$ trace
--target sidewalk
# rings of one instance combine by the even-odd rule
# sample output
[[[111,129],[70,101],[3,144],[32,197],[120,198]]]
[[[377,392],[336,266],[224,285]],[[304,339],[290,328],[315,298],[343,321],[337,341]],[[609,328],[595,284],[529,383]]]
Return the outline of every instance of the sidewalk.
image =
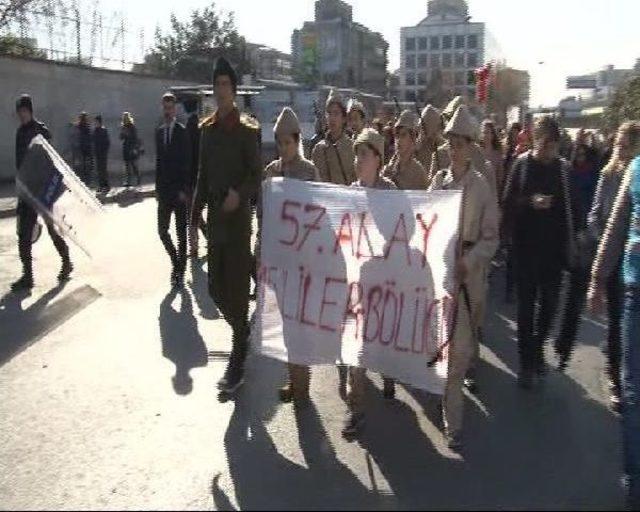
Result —
[[[126,188],[121,186],[113,187],[106,196],[99,195],[98,198],[104,204],[112,204],[122,200],[125,195],[127,199],[146,198],[155,197],[155,186],[153,173],[141,174],[141,185],[137,187]],[[14,182],[8,182],[6,183],[0,183],[0,219],[14,217],[16,214],[17,201]]]

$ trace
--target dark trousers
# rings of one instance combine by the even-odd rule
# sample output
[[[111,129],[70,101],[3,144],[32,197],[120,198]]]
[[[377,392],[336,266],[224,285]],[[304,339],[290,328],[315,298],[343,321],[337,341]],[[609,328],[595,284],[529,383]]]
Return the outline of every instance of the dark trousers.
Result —
[[[158,234],[166,250],[170,257],[173,268],[179,271],[184,271],[186,265],[187,229],[187,207],[185,203],[177,200],[158,199],[158,213],[157,217],[158,225]],[[169,232],[170,223],[172,214],[175,216],[175,222],[178,245],[177,250],[174,245]]]
[[[590,279],[590,270],[580,269],[571,270],[569,287],[568,289],[560,333],[556,343],[556,350],[560,356],[568,358],[573,351],[578,332],[580,321],[586,302],[586,297]]]
[[[82,153],[80,157],[80,164],[79,171],[80,177],[85,184],[89,185],[91,181],[92,177],[93,163],[93,156],[89,153]]]
[[[96,154],[96,167],[98,180],[98,184],[100,188],[105,189],[109,188],[109,182],[107,170],[107,155]]]
[[[620,370],[621,360],[621,325],[623,313],[624,291],[624,287],[620,277],[620,269],[617,269],[609,278],[607,284],[608,333],[605,349],[607,360],[607,371],[609,379],[613,382],[615,386],[619,389],[621,380]]]
[[[522,265],[519,265],[519,270],[517,278],[518,304],[518,340],[521,370],[525,372],[531,372],[542,369],[544,364],[544,343],[550,331],[558,307],[561,279],[561,272],[541,277],[531,273],[522,272]]]
[[[135,176],[137,185],[140,185],[140,177],[137,160],[126,160],[125,163],[125,174],[126,172],[125,181],[125,186],[130,186],[132,182],[132,175]]]
[[[37,221],[37,212],[26,203],[22,201],[19,201],[17,209],[18,235],[19,253],[25,275],[32,276],[33,272],[32,261],[32,243],[33,230]],[[48,222],[46,224],[49,235],[63,262],[69,261],[69,249],[65,241],[56,231],[52,223]]]

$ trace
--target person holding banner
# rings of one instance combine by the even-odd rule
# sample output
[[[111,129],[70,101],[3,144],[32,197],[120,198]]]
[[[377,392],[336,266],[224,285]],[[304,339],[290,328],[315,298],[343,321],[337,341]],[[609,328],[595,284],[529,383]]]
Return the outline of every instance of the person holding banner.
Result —
[[[32,290],[34,284],[32,262],[32,245],[34,241],[34,232],[37,227],[37,212],[23,198],[19,198],[17,208],[17,226],[19,253],[23,268],[23,273],[20,279],[12,284],[11,288],[13,292]],[[45,139],[50,140],[51,135],[47,127],[41,122],[35,119],[33,113],[33,102],[29,95],[24,94],[17,100],[16,111],[20,121],[20,126],[17,131],[15,148],[16,168],[20,169],[28,150],[32,139],[38,135],[42,135]],[[47,230],[62,260],[62,267],[57,279],[61,282],[68,280],[73,268],[69,254],[69,249],[64,239],[59,235],[50,221],[46,221]]]
[[[466,105],[460,105],[443,132],[448,140],[450,167],[437,173],[429,190],[463,190],[463,196],[456,276],[458,283],[457,296],[454,300],[457,308],[449,350],[449,362],[448,375],[443,402],[443,413],[446,437],[450,449],[458,451],[462,448],[463,400],[464,379],[475,355],[478,351],[478,332],[474,321],[477,317],[477,311],[485,301],[487,292],[484,269],[488,266],[498,246],[499,225],[497,204],[491,188],[484,177],[476,169],[472,160],[472,148],[477,135],[477,126]]]
[[[309,181],[320,181],[320,176],[316,167],[302,156],[301,137],[301,129],[297,115],[291,108],[285,107],[280,114],[275,123],[274,132],[278,150],[279,158],[267,165],[264,172],[264,179],[280,177]],[[289,376],[287,384],[279,390],[280,401],[288,403],[292,401],[299,405],[303,404],[309,400],[310,370],[308,366],[288,363],[288,370]],[[261,195],[257,205],[257,215],[260,224],[262,216],[262,204]],[[259,262],[261,232],[259,231],[256,252],[256,258]]]
[[[386,165],[383,171],[383,176],[394,182],[399,189],[406,190],[426,190],[428,187],[428,176],[423,166],[414,158],[416,147],[416,141],[418,126],[418,116],[409,110],[406,110],[402,112],[394,126],[394,131],[396,143],[396,151],[390,162]]]
[[[208,265],[210,294],[233,332],[231,355],[223,378],[217,384],[223,392],[232,393],[244,383],[244,364],[248,350],[249,326],[248,320],[250,277],[252,268],[251,239],[252,214],[250,201],[256,195],[260,184],[261,170],[259,147],[259,126],[255,120],[239,111],[235,103],[238,81],[236,73],[226,59],[220,57],[216,62],[213,79],[214,93],[218,109],[201,123],[200,168],[191,215],[197,215],[206,201],[208,208]],[[197,218],[192,218],[192,225],[197,225]]]
[[[342,96],[335,90],[331,90],[327,100],[325,109],[328,131],[324,139],[317,143],[313,149],[311,158],[314,164],[319,171],[322,181],[343,185],[349,185],[356,180],[354,165],[354,156],[353,143],[346,134],[347,112]]]

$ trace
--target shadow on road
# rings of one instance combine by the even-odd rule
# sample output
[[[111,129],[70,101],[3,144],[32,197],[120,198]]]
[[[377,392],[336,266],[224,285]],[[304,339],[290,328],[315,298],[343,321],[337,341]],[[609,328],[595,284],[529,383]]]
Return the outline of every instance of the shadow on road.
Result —
[[[180,395],[188,395],[193,389],[193,380],[189,372],[194,368],[207,366],[208,360],[207,349],[203,339],[198,330],[197,322],[194,315],[191,294],[185,288],[179,291],[174,288],[169,292],[160,305],[159,318],[159,325],[163,356],[175,364],[175,374],[172,378],[172,384],[175,392]],[[179,294],[181,298],[180,310],[175,310],[171,304]]]
[[[191,264],[191,287],[194,298],[197,304],[202,318],[209,320],[215,320],[221,317],[216,307],[214,302],[209,293],[209,278],[208,274],[203,267],[203,263],[201,259],[192,259]]]
[[[0,299],[0,324],[2,331],[0,346],[0,366],[39,340],[87,307],[101,296],[95,289],[87,285],[80,287],[59,300],[50,305],[52,301],[62,293],[66,283],[62,283],[50,290],[29,307],[25,309],[22,308],[22,303],[26,296],[9,293]]]

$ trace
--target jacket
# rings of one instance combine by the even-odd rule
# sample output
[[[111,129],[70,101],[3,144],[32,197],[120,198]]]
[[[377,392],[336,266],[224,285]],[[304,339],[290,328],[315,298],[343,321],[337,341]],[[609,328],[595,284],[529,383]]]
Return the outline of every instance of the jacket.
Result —
[[[185,127],[181,123],[175,122],[168,147],[165,143],[165,125],[163,124],[156,129],[155,139],[156,153],[156,194],[159,200],[172,202],[176,200],[180,192],[187,193],[189,181],[190,148]]]
[[[16,132],[15,153],[16,169],[19,169],[28,149],[29,145],[34,137],[40,134],[47,140],[51,140],[52,136],[45,124],[32,118],[32,121],[19,127]]]
[[[344,131],[341,136],[335,143],[325,138],[316,144],[312,151],[312,160],[319,172],[322,181],[342,185],[349,185],[356,180],[355,167],[354,163],[355,157],[353,143]]]
[[[110,146],[110,140],[108,130],[103,126],[99,127],[96,127],[93,132],[93,141],[94,151],[97,156],[102,157],[106,157],[108,153]]]

